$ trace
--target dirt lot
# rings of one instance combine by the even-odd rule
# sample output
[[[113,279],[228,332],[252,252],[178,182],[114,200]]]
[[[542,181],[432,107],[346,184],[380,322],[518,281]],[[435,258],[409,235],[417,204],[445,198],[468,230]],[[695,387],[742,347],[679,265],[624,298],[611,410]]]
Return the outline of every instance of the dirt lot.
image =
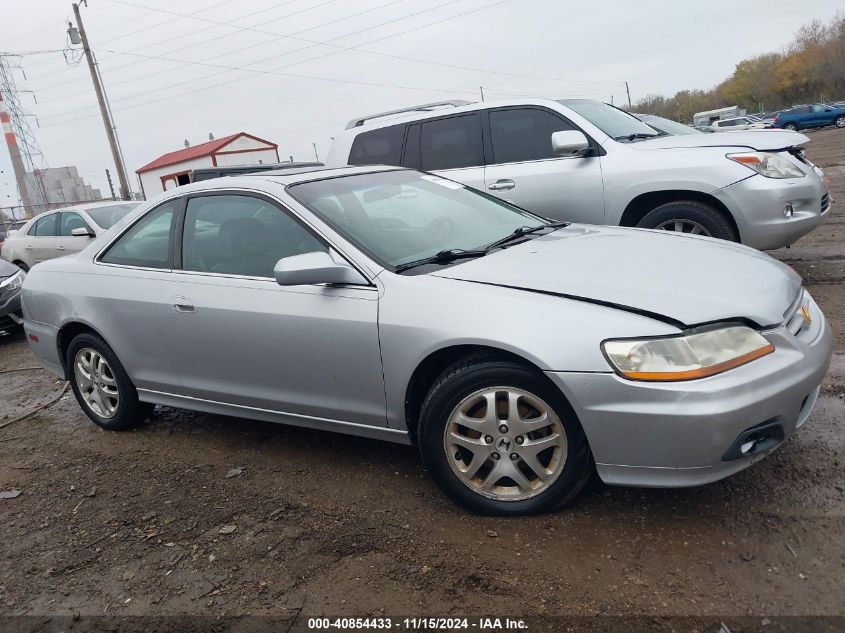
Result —
[[[331,434],[160,408],[151,424],[131,433],[105,433],[90,423],[69,394],[48,410],[0,431],[0,490],[21,490],[20,497],[0,500],[0,615],[39,615],[26,626],[40,626],[56,615],[274,615],[303,628],[307,614],[588,616],[598,614],[717,616],[725,621],[750,616],[746,624],[778,631],[778,615],[845,615],[845,225],[845,130],[814,132],[807,153],[830,173],[834,196],[840,200],[822,227],[790,248],[773,253],[801,273],[834,327],[837,351],[815,413],[804,429],[768,459],[729,480],[702,488],[674,491],[607,488],[596,482],[572,507],[552,515],[515,519],[470,517],[442,497],[423,472],[415,449]],[[58,393],[63,387],[42,370],[0,373],[0,424]],[[0,337],[0,372],[34,365],[22,336]]]

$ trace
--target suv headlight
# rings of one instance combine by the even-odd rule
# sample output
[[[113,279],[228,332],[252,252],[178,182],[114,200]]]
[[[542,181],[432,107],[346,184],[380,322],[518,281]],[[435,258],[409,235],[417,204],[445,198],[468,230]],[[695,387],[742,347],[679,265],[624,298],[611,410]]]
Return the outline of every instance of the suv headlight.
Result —
[[[755,330],[745,326],[731,325],[678,336],[633,340],[609,340],[602,343],[603,352],[615,371],[625,378],[642,381],[679,381],[696,379],[714,375],[742,365],[773,352],[775,347]]]
[[[806,175],[801,169],[778,153],[768,152],[743,152],[727,154],[727,158],[739,163],[766,177],[779,179],[790,178],[799,178]]]
[[[26,276],[24,270],[20,270],[16,273],[0,282],[0,292],[12,291],[21,287]]]

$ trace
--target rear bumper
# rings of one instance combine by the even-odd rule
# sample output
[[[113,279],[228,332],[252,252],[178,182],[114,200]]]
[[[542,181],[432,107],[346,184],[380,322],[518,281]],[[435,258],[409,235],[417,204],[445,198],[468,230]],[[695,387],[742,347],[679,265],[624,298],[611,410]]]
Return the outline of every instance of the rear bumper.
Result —
[[[822,213],[823,200],[828,188],[814,172],[802,178],[790,179],[774,179],[755,175],[716,191],[714,195],[730,210],[738,226],[742,243],[761,250],[770,250],[789,245],[818,226],[829,209]],[[784,215],[784,209],[788,202],[793,206],[793,216],[787,219]]]
[[[612,373],[548,373],[550,377],[567,396],[579,417],[590,444],[600,477],[608,484],[659,487],[695,486],[719,480],[750,466],[776,448],[806,421],[815,403],[819,386],[828,368],[832,351],[832,334],[820,310],[807,294],[813,322],[795,336],[783,327],[764,333],[777,349],[774,353],[741,367],[710,378],[679,383],[648,383],[625,380]],[[728,453],[743,432],[764,423],[775,423],[782,431],[782,439],[756,453],[731,457]]]
[[[64,367],[59,354],[58,337],[59,329],[54,326],[25,318],[24,325],[28,343],[31,351],[40,365],[61,379],[66,379]]]

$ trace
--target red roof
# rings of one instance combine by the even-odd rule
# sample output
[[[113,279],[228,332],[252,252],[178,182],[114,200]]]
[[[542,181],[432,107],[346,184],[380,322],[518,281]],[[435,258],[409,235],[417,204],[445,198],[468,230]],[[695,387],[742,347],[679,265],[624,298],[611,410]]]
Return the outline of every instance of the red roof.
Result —
[[[190,160],[212,155],[237,138],[244,136],[260,141],[269,145],[274,149],[279,147],[275,144],[243,132],[239,132],[231,135],[165,154],[136,170],[136,173],[140,173]]]

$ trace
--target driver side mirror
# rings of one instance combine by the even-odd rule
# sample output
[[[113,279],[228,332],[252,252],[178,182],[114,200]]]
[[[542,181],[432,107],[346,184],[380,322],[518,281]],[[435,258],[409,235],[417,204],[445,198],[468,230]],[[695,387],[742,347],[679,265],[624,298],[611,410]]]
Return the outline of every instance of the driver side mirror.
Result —
[[[580,156],[590,149],[588,138],[582,132],[575,130],[561,130],[553,133],[551,137],[552,148],[555,155],[563,157],[571,157]]]
[[[279,260],[274,269],[274,275],[277,283],[282,286],[310,285],[321,284],[346,284],[367,285],[367,281],[359,272],[347,263],[327,252],[317,251],[283,258]]]
[[[79,237],[80,236],[91,237],[95,237],[95,233],[88,228],[84,227],[79,227],[71,230],[71,235]]]

